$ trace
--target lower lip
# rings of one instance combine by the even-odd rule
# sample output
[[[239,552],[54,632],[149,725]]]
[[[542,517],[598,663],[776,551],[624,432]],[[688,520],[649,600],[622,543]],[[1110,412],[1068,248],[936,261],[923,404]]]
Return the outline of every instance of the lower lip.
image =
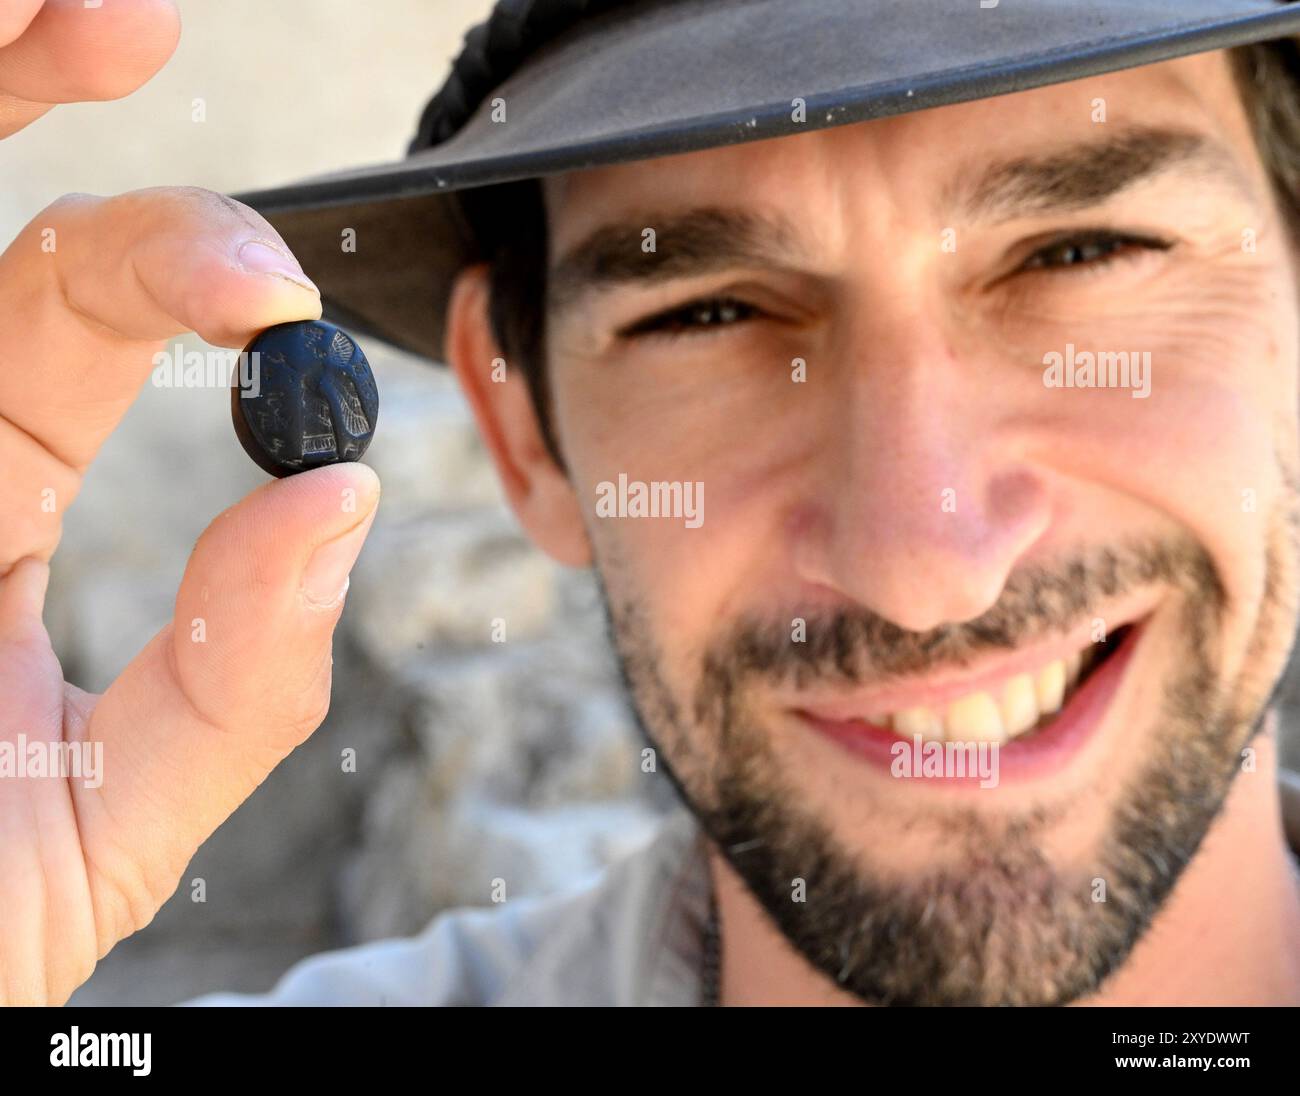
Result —
[[[1143,628],[1135,624],[1120,645],[1082,685],[1048,726],[1031,736],[1011,740],[1000,747],[998,759],[999,782],[1040,779],[1067,766],[1099,726],[1119,686]],[[912,740],[899,737],[886,728],[856,720],[830,720],[799,709],[796,713],[803,722],[851,753],[869,761],[888,771],[893,763],[897,743],[911,744]],[[979,776],[915,776],[916,781],[950,785],[980,784]]]

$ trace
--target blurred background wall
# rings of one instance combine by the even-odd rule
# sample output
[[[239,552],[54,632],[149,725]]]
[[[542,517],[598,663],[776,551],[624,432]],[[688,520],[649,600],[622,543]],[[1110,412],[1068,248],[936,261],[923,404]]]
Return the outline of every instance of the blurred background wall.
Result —
[[[593,585],[586,574],[559,571],[528,545],[506,509],[457,390],[444,373],[371,342],[366,344],[383,392],[380,427],[367,459],[385,482],[379,516],[357,568],[335,648],[335,698],[329,719],[199,851],[175,895],[149,927],[117,947],[72,1002],[170,1003],[214,989],[265,990],[296,959],[319,950],[417,930],[442,907],[489,904],[491,880],[503,877],[510,897],[553,890],[579,879],[646,838],[670,798],[662,779],[640,772],[638,739],[618,686]],[[184,26],[177,54],[158,77],[124,102],[63,107],[0,146],[0,238],[7,242],[49,202],[67,191],[111,193],[161,184],[190,184],[231,193],[402,154],[427,96],[438,86],[468,27],[486,17],[490,0],[179,0]],[[101,691],[170,615],[174,593],[194,540],[214,516],[264,479],[233,438],[227,391],[146,386],[140,399],[103,451],[67,521],[45,616],[70,681]],[[490,641],[495,618],[506,621],[506,643]],[[343,772],[341,753],[356,750],[357,772]],[[203,879],[207,901],[191,901],[191,883]]]

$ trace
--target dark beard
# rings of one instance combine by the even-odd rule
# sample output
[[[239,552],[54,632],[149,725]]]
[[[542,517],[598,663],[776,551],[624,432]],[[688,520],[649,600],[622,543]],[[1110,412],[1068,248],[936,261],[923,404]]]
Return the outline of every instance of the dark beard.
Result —
[[[974,621],[925,633],[906,632],[864,609],[806,617],[806,643],[791,643],[790,619],[740,619],[706,649],[687,713],[663,677],[648,618],[635,599],[605,601],[612,634],[643,731],[687,805],[777,927],[814,968],[867,1003],[905,1005],[1063,1005],[1095,991],[1125,961],[1201,844],[1242,766],[1242,751],[1257,731],[1266,705],[1258,682],[1219,680],[1216,649],[1227,596],[1210,560],[1195,541],[1181,539],[1089,553],[1053,570],[1027,569],[1014,573],[997,605]],[[745,713],[745,682],[860,684],[930,667],[959,665],[994,649],[1013,649],[1046,634],[1075,627],[1106,600],[1159,582],[1181,593],[1185,647],[1179,673],[1167,685],[1158,724],[1146,730],[1151,754],[1115,799],[1093,864],[1063,872],[1044,853],[1043,835],[1060,811],[992,820],[973,810],[951,811],[942,818],[942,839],[958,864],[900,883],[874,872],[805,806],[799,789],[785,781],[764,729]],[[1271,551],[1268,583],[1250,654],[1288,628],[1276,589],[1280,562]],[[804,880],[804,901],[792,901],[794,881]],[[886,827],[909,824],[892,813]]]

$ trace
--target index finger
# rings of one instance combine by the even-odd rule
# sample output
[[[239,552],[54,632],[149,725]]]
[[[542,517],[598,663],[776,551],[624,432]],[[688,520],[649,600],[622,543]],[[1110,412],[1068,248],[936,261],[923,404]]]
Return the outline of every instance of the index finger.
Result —
[[[320,316],[320,296],[275,231],[258,213],[224,196],[194,188],[156,188],[109,198],[79,195],[62,198],[30,223],[0,259],[0,314],[11,318],[0,329],[0,419],[14,425],[67,467],[83,471],[135,397],[153,366],[153,356],[161,341],[192,330],[214,345],[241,348],[259,331],[274,324]]]

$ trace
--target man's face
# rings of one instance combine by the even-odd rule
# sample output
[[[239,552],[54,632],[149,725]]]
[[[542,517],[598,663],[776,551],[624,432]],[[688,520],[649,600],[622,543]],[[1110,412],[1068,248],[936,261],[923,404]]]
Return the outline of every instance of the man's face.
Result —
[[[1286,655],[1294,623],[1297,300],[1290,250],[1223,54],[1212,54],[1021,94],[791,137],[574,174],[546,181],[553,297],[547,336],[555,425],[637,709],[663,764],[755,897],[813,965],[871,1002],[1059,1003],[1089,992],[1126,957],[1219,809]],[[930,741],[997,743],[997,781],[902,776],[894,743],[913,746]],[[676,483],[693,515],[630,517],[614,498],[621,473],[630,484]]]

